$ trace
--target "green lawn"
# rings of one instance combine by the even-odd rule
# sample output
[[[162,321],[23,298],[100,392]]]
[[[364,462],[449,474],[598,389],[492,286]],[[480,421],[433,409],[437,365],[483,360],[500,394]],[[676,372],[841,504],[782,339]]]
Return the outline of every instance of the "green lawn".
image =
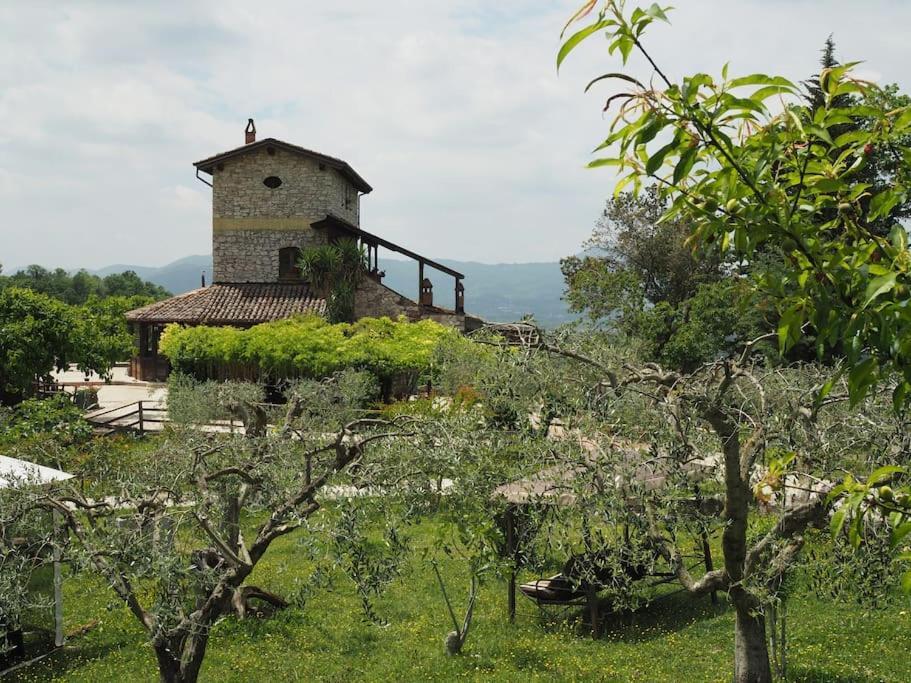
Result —
[[[430,567],[421,565],[416,553],[409,569],[376,603],[378,613],[390,623],[386,628],[368,624],[350,584],[341,577],[333,592],[316,595],[303,609],[290,608],[269,619],[223,620],[214,630],[202,676],[203,681],[417,681],[440,680],[527,681],[638,681],[649,682],[728,681],[733,637],[733,614],[722,601],[716,608],[708,600],[676,595],[634,614],[610,619],[604,639],[592,641],[577,623],[544,624],[535,606],[521,597],[516,624],[507,623],[505,584],[493,581],[483,585],[470,638],[462,656],[446,657],[442,640],[451,627]],[[791,681],[846,683],[903,682],[911,680],[911,610],[906,598],[896,598],[893,609],[868,613],[859,607],[820,602],[808,596],[797,596],[791,603],[789,624]],[[12,681],[157,681],[152,653],[131,616],[96,579],[78,577],[65,582],[68,631],[97,618],[101,622],[84,636],[71,639],[66,650],[11,676]],[[303,571],[294,538],[283,538],[257,570],[257,581],[265,587],[286,592]],[[449,588],[462,601],[468,579],[460,562],[441,563]],[[432,543],[425,527],[416,539],[419,545]]]

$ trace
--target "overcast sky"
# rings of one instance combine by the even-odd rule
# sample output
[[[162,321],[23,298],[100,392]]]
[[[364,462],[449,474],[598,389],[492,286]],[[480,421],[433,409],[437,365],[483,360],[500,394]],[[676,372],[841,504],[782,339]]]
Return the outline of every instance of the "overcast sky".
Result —
[[[611,174],[583,168],[607,125],[600,113],[604,93],[584,95],[581,88],[591,76],[616,67],[600,39],[580,48],[557,77],[554,66],[560,28],[581,0],[336,0],[165,2],[78,1],[53,3],[0,0],[0,262],[8,268],[36,262],[51,266],[92,268],[115,263],[162,265],[180,257],[211,252],[210,189],[194,179],[193,161],[242,144],[246,117],[255,117],[260,137],[275,137],[345,159],[376,189],[362,200],[362,227],[428,256],[490,262],[551,261],[579,249],[613,186]],[[814,69],[824,37],[834,32],[841,60],[865,59],[863,74],[908,89],[910,2],[901,0],[675,0],[671,26],[655,26],[646,39],[673,78],[699,69],[715,73],[729,60],[732,74],[760,71],[801,79]]]

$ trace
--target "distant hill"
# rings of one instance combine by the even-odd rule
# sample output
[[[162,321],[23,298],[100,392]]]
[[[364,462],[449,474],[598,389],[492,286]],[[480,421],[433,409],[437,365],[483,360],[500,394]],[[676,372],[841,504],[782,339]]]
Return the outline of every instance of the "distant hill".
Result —
[[[513,321],[531,313],[542,326],[550,328],[575,319],[562,299],[563,281],[559,266],[557,262],[488,264],[441,259],[440,263],[465,274],[466,308],[468,312],[490,321]],[[199,287],[202,272],[206,273],[206,283],[212,282],[212,256],[196,255],[185,257],[162,267],[153,267],[118,264],[92,271],[101,276],[133,269],[142,279],[161,285],[176,295]],[[417,266],[416,262],[384,258],[381,253],[380,266],[387,273],[383,283],[410,298],[417,298]],[[454,298],[453,281],[451,277],[428,268],[424,274],[433,281],[435,301],[444,307],[452,307]]]
[[[561,297],[564,289],[563,278],[557,262],[488,264],[440,259],[440,263],[465,274],[465,307],[468,312],[490,321],[515,321],[530,313],[544,327],[552,328],[576,318],[568,309]],[[414,262],[389,259],[381,259],[380,266],[386,273],[384,284],[412,298],[417,296],[417,266]],[[428,268],[424,274],[434,283],[434,300],[442,306],[452,307],[454,299],[454,283],[451,277]]]
[[[206,282],[211,284],[212,276],[212,257],[207,255],[195,255],[185,257],[161,267],[153,267],[122,264],[114,264],[91,272],[100,276],[132,270],[142,279],[150,281],[163,287],[174,294],[182,293],[200,287],[202,273],[205,272]]]

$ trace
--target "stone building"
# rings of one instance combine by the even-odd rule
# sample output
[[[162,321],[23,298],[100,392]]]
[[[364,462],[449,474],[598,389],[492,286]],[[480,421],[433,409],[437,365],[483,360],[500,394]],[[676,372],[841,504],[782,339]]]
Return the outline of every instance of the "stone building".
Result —
[[[125,315],[135,330],[140,354],[131,361],[131,375],[148,381],[166,377],[167,361],[158,355],[158,340],[163,327],[168,323],[247,326],[300,314],[325,315],[326,303],[301,276],[297,263],[301,249],[347,238],[357,241],[367,253],[368,274],[355,296],[355,317],[404,316],[412,320],[427,318],[465,329],[463,274],[360,228],[360,199],[373,189],[349,164],[342,160],[272,138],[257,141],[252,118],[245,132],[245,145],[195,162],[197,178],[212,187],[212,217],[213,282],[198,289],[129,312]],[[416,260],[418,267],[415,299],[384,286],[378,255],[380,247]],[[454,306],[451,310],[434,305],[429,269],[451,278]]]

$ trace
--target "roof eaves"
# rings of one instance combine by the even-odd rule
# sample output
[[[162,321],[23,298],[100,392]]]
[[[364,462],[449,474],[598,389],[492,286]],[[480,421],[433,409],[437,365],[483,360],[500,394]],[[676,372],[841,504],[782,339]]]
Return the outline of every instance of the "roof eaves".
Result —
[[[216,164],[222,161],[239,156],[263,147],[271,145],[287,151],[315,159],[341,172],[364,194],[370,193],[373,189],[346,161],[273,138],[265,138],[265,139],[223,152],[205,159],[193,163],[196,168],[211,175]]]

